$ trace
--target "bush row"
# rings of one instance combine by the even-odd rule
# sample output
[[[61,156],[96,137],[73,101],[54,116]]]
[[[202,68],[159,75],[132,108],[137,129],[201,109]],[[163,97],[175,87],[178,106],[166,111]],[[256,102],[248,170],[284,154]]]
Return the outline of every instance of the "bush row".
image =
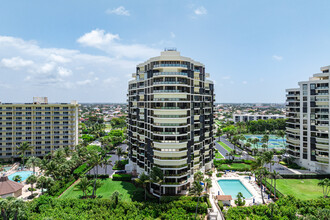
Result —
[[[99,180],[100,179],[105,179],[109,178],[109,174],[99,174],[97,175],[96,176]],[[96,175],[90,174],[88,174],[85,176],[89,179],[92,179],[96,177],[94,176]]]
[[[132,175],[130,174],[115,174],[111,177],[113,177],[112,180],[115,181],[131,181]]]

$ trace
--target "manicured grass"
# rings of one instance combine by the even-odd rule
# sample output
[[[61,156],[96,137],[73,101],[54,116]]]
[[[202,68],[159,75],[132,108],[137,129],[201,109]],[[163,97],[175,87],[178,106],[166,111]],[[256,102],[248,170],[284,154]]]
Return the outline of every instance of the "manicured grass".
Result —
[[[223,159],[225,157],[223,155],[218,152],[215,153],[215,158],[219,159]]]
[[[228,153],[232,151],[233,151],[233,149],[229,147],[229,146],[224,143],[220,141],[217,142],[224,148],[224,149],[228,151]],[[234,154],[235,157],[240,157],[240,155]]]
[[[276,188],[282,193],[286,195],[292,195],[302,200],[315,199],[323,195],[322,191],[322,187],[321,187],[317,185],[319,181],[320,180],[314,179],[278,179],[276,182]],[[267,181],[270,182],[270,180]]]
[[[233,151],[233,149],[232,149],[224,143],[220,141],[218,141],[218,142],[223,148],[229,152]]]
[[[251,165],[243,163],[233,163],[229,164],[222,164],[220,167],[220,169],[232,170],[245,169],[250,169],[251,167]]]
[[[105,179],[101,181],[103,182],[103,184],[96,192],[97,197],[98,196],[102,196],[102,198],[110,198],[114,191],[118,191],[122,195],[121,199],[124,201],[140,200],[144,197],[144,192],[142,188],[136,188],[133,184],[129,182],[119,181],[112,181],[112,179]],[[83,192],[75,188],[75,185],[73,185],[59,198],[79,198],[80,194],[81,196]],[[91,195],[92,191],[92,186],[91,189],[91,193],[88,194]]]

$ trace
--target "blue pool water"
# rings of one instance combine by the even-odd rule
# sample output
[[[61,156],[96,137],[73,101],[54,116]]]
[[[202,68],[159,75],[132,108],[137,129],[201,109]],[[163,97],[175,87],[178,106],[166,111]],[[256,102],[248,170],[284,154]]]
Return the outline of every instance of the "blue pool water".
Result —
[[[246,199],[248,199],[252,197],[253,196],[250,192],[250,191],[246,189],[246,187],[242,184],[240,180],[218,180],[218,183],[225,195],[231,195],[233,199],[237,197],[238,192],[241,192],[245,198]]]
[[[18,171],[20,172],[16,172],[8,176],[9,181],[10,180],[13,180],[13,177],[17,175],[21,176],[22,181],[25,181],[28,177],[32,175],[33,172],[31,171]]]

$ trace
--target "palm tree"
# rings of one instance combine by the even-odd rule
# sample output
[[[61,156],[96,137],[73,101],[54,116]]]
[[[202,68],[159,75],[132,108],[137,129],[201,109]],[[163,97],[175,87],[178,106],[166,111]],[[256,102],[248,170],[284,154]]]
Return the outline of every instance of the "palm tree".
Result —
[[[198,197],[198,201],[196,207],[195,219],[197,218],[197,214],[199,202],[201,195],[203,191],[203,188],[200,182],[196,180],[194,180],[194,183],[193,181],[192,185],[189,190],[189,194],[192,195],[196,196]]]
[[[23,160],[23,165],[22,169],[24,168],[25,162],[25,155],[26,151],[31,150],[32,148],[32,147],[28,142],[25,142],[21,143],[18,147],[17,145],[17,149],[21,155]]]
[[[268,152],[264,152],[262,156],[264,157],[264,160],[266,164],[269,163],[269,170],[271,173],[271,165],[272,167],[274,153],[271,151],[266,151]]]
[[[117,147],[116,152],[116,154],[118,158],[117,163],[119,163],[120,157],[125,154],[124,153],[124,152],[122,148],[121,147]]]
[[[109,159],[109,158],[105,156],[104,158],[103,156],[102,163],[102,164],[105,168],[105,174],[107,174],[107,169],[108,165],[112,166],[113,167],[112,161],[110,160]]]
[[[14,197],[8,197],[5,199],[1,199],[0,201],[0,205],[1,215],[3,220],[13,219],[15,220],[20,219],[24,219],[26,218],[25,213],[26,215],[26,204],[28,204],[21,199],[18,199]]]
[[[33,156],[29,158],[26,164],[27,167],[30,168],[32,167],[33,169],[33,174],[35,174],[35,168],[36,166],[40,166],[41,162],[41,159],[37,157]]]
[[[17,182],[21,182],[22,178],[20,175],[16,175],[13,177],[13,181]]]
[[[321,186],[323,190],[323,194],[325,198],[327,198],[330,191],[329,186],[330,188],[330,179],[326,178],[324,179],[319,181],[318,186]]]
[[[90,190],[89,188],[92,184],[93,183],[89,180],[88,179],[86,176],[83,176],[80,180],[80,181],[76,186],[77,189],[82,191],[83,193],[83,197],[86,197],[87,195],[88,192],[89,194]]]
[[[33,184],[37,182],[37,177],[34,175],[29,176],[26,180],[26,183],[29,184],[31,184],[31,189],[30,187],[31,195],[33,195],[33,189],[34,191]]]
[[[142,185],[143,189],[144,187],[145,193],[145,200],[146,202],[147,189],[147,185],[150,184],[151,181],[149,176],[147,175],[143,172],[140,176],[140,177],[135,179],[136,183],[140,185]]]
[[[152,182],[159,185],[160,189],[160,193],[159,202],[161,201],[162,189],[162,184],[164,181],[164,175],[163,171],[159,168],[155,166],[156,167],[153,167],[151,171],[150,176]]]
[[[265,134],[262,138],[262,142],[267,144],[267,148],[268,148],[269,136],[270,135]]]
[[[206,189],[209,193],[209,190],[212,186],[212,180],[210,178],[206,178],[204,181],[206,185]]]
[[[282,141],[285,148],[285,153],[287,153],[287,146],[284,140],[286,134],[284,130],[279,130],[276,135],[282,138]]]
[[[274,180],[274,187],[273,185],[274,189],[274,197],[276,200],[276,180],[282,178],[279,174],[279,173],[274,170],[274,171],[269,174],[269,177]]]

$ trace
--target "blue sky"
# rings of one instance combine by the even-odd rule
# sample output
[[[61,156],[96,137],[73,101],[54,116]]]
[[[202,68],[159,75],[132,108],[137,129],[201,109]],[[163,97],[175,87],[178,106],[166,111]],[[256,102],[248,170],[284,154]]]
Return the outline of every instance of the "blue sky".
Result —
[[[4,102],[30,102],[33,96],[48,96],[51,102],[66,102],[74,99],[80,102],[126,102],[127,83],[137,64],[152,56],[156,56],[166,47],[176,47],[182,55],[190,57],[205,64],[207,71],[215,82],[216,102],[285,102],[285,89],[296,87],[298,81],[306,80],[322,66],[330,65],[330,19],[329,15],[330,1],[324,0],[307,1],[301,0],[271,0],[199,1],[171,0],[163,1],[157,0],[143,1],[129,0],[67,1],[63,0],[51,1],[34,0],[26,1],[0,1],[0,100]]]

